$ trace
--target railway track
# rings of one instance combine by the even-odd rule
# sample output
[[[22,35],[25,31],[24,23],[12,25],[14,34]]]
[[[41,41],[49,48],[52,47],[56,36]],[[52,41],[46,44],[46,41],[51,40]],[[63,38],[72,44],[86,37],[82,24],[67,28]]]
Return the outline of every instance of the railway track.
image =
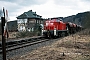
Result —
[[[20,56],[25,54],[26,53],[38,48],[39,47],[43,46],[47,46],[47,45],[51,44],[51,43],[61,39],[62,38],[64,37],[62,37],[54,39],[47,39],[43,37],[39,37],[35,38],[32,38],[19,40],[10,41],[6,43],[6,49],[7,55],[6,53],[7,59],[9,59],[15,56]],[[0,45],[0,60],[2,60],[2,49]]]
[[[47,41],[50,39],[46,39],[43,37],[39,37],[37,38],[32,38],[23,40],[19,40],[15,41],[6,42],[6,50],[7,52],[10,51],[21,48],[32,45],[36,44]],[[2,53],[2,44],[0,44],[0,53]]]

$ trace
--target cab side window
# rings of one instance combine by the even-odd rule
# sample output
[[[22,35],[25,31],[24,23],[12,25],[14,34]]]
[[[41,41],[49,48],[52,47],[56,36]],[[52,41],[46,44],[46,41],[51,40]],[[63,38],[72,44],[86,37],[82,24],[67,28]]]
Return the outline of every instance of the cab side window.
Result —
[[[61,21],[57,19],[56,21],[59,22]]]
[[[60,20],[56,19],[58,20],[56,20],[58,24],[60,24]]]

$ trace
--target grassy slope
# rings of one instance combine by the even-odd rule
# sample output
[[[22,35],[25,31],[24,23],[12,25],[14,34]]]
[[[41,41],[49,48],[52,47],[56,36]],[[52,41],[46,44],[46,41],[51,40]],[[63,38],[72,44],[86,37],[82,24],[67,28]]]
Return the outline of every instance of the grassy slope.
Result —
[[[90,28],[90,13],[86,14],[85,15],[86,19],[82,22],[85,22],[84,26],[86,27],[84,28]]]

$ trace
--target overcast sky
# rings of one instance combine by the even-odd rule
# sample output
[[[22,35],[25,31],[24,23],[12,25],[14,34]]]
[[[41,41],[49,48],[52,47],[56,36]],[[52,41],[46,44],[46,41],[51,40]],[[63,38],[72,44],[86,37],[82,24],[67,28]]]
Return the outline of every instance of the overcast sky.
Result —
[[[16,20],[16,17],[20,15],[24,12],[26,12],[30,10],[32,10],[32,11],[37,13],[37,14],[42,16],[43,18],[58,17],[64,17],[72,15],[74,15],[81,12],[90,11],[90,0],[0,0],[0,9],[4,8],[3,7],[8,10],[9,14],[10,22],[12,20]]]

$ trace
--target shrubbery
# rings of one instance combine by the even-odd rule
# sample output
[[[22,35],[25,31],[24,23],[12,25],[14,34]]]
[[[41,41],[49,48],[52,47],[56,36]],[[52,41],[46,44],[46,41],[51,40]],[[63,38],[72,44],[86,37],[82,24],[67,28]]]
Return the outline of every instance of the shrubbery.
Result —
[[[36,36],[40,36],[41,35],[39,31],[34,31],[32,32],[27,31],[23,32],[19,32],[16,34],[16,38],[20,38],[29,37]]]
[[[85,29],[84,30],[80,31],[81,32],[77,34],[81,35],[90,35],[90,29]]]
[[[34,26],[34,31],[29,32],[29,31],[18,32],[16,35],[16,38],[21,38],[26,37],[39,36],[41,35],[41,26],[38,24]]]

